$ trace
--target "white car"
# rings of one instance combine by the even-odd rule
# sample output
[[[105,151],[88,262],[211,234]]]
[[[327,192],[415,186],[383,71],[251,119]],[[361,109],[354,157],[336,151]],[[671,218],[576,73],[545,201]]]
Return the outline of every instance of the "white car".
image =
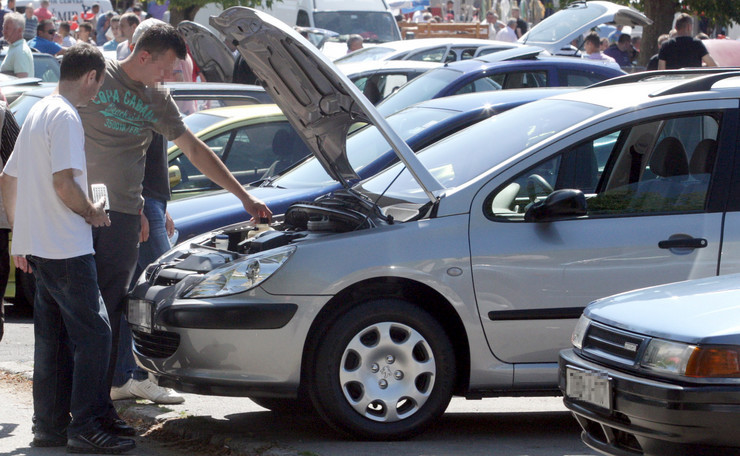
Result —
[[[491,40],[468,38],[421,38],[423,39],[403,40],[389,42],[370,47],[366,47],[334,60],[334,64],[342,64],[382,60],[412,60],[443,63],[469,59],[475,57],[479,48],[486,48],[486,53],[491,53],[497,49],[502,50],[510,49],[520,46],[515,43],[496,42]]]
[[[225,227],[176,246],[144,271],[130,297],[127,314],[132,327],[137,361],[164,385],[199,394],[247,396],[273,409],[285,409],[306,399],[331,426],[360,438],[399,439],[418,433],[444,412],[453,394],[468,397],[558,394],[558,351],[570,346],[570,335],[587,301],[632,288],[728,273],[740,270],[740,174],[737,161],[740,75],[729,72],[663,72],[637,83],[611,82],[521,106],[469,127],[414,154],[357,88],[300,35],[271,17],[247,8],[233,7],[212,20],[212,25],[239,43],[239,49],[330,176],[342,183],[345,189],[290,207],[273,229],[254,236],[251,222]],[[354,186],[358,176],[345,155],[346,132],[359,120],[374,123],[401,162]]]

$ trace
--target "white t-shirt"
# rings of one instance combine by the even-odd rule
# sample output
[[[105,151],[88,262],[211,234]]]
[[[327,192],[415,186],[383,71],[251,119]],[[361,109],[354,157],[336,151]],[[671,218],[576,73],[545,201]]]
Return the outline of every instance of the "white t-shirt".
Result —
[[[501,41],[516,43],[518,39],[515,31],[507,26],[498,32],[496,36],[496,40]]]
[[[53,185],[53,173],[73,168],[75,182],[83,189],[87,189],[86,159],[84,150],[84,131],[77,109],[60,95],[56,94],[42,99],[31,109],[22,126],[13,151],[3,172],[17,178],[17,196],[13,232],[12,255],[32,255],[49,259],[64,259],[94,253],[91,226],[80,216],[67,207],[58,196]]]

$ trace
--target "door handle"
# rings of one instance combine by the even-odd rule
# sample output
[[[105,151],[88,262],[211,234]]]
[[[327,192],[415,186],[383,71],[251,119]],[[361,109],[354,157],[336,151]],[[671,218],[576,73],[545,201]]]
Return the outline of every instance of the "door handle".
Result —
[[[708,243],[707,239],[701,238],[684,238],[680,239],[673,239],[660,241],[657,246],[662,249],[687,248],[694,249],[707,247]]]

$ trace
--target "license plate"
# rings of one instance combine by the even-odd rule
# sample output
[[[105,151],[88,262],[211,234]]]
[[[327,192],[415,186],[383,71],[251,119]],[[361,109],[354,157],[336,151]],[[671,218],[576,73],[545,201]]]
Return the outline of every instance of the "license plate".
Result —
[[[611,382],[606,372],[577,369],[567,365],[566,370],[566,396],[572,399],[586,402],[611,411]]]
[[[129,323],[147,332],[151,332],[152,328],[153,302],[149,301],[136,299],[129,299],[127,309],[127,319]]]

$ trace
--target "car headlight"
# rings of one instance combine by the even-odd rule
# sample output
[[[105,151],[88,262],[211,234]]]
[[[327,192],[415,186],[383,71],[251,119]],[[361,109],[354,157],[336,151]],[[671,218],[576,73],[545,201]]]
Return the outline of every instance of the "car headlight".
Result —
[[[650,343],[642,359],[641,365],[652,370],[689,377],[702,378],[735,378],[740,377],[740,348],[733,346],[698,346],[666,341],[654,338]]]
[[[579,319],[571,337],[571,341],[573,346],[578,349],[582,349],[582,343],[590,323],[590,319],[582,315]]]
[[[691,345],[667,341],[653,338],[650,342],[645,352],[642,357],[641,364],[644,367],[653,370],[671,374],[684,375],[685,371],[693,352],[698,347]]]
[[[224,296],[243,292],[255,287],[271,276],[288,260],[295,250],[295,246],[286,246],[262,253],[248,256],[215,269],[204,275],[204,279],[184,294],[185,298],[202,298]]]

